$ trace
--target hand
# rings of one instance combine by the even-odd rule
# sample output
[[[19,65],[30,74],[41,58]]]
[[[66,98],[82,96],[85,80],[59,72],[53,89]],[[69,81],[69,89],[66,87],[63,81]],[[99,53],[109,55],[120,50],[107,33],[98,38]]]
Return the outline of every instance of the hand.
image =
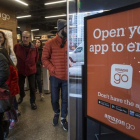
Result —
[[[53,74],[55,74],[55,71],[52,71]]]
[[[52,73],[55,74],[55,67],[53,67]]]
[[[70,59],[69,60],[69,67],[72,67],[73,65]]]

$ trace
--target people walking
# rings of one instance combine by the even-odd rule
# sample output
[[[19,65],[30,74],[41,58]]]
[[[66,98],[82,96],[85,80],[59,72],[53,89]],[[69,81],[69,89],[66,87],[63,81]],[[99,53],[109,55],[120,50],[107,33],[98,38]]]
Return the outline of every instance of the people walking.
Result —
[[[0,45],[1,48],[5,48],[7,51],[7,52],[10,57],[10,58],[15,66],[17,65],[17,59],[14,52],[9,43],[8,39],[6,35],[3,31],[0,31],[0,41],[1,47]],[[14,109],[15,109],[18,116],[20,115],[20,111],[18,109],[18,104],[16,100],[16,95],[14,98]]]
[[[67,131],[68,129],[68,123],[66,119],[67,116],[68,100],[67,78],[67,24],[66,20],[60,19],[57,22],[57,26],[58,32],[54,38],[46,42],[44,49],[43,47],[42,58],[42,62],[44,66],[48,69],[50,74],[51,92],[51,101],[54,113],[53,124],[55,127],[58,123],[60,113],[59,98],[60,90],[61,92],[61,122],[63,129]]]
[[[44,97],[42,90],[42,86],[41,75],[42,61],[41,63],[42,52],[43,48],[42,50],[42,44],[41,40],[37,39],[36,42],[36,46],[38,49],[39,54],[39,58],[36,65],[37,71],[35,74],[35,83],[36,93],[38,88],[39,90],[40,99],[43,100],[44,98]]]
[[[31,109],[35,110],[36,108],[37,110],[37,106],[35,102],[36,97],[35,96],[35,78],[36,68],[36,64],[38,60],[38,50],[35,45],[34,45],[30,42],[31,38],[31,36],[30,32],[26,31],[25,30],[22,34],[22,41],[21,43],[17,43],[14,47],[14,51],[16,55],[17,59],[17,66],[19,78],[20,96],[18,100],[18,104],[21,104],[25,95],[24,88],[25,78],[27,77],[28,79],[30,91],[30,99]]]
[[[6,58],[1,52],[1,48],[0,49],[0,88],[3,89],[8,90],[8,86],[7,86],[6,82],[8,79],[10,73],[9,70],[8,60]],[[0,140],[4,140],[4,138],[6,138],[9,132],[9,122],[7,121],[3,121],[4,112],[0,112]],[[0,94],[2,94],[2,93],[0,89]],[[1,46],[1,43],[0,45]]]
[[[9,129],[13,129],[18,121],[17,115],[15,110],[14,107],[14,103],[15,97],[18,93],[19,94],[18,78],[18,75],[17,70],[9,56],[7,51],[4,47],[2,50],[2,53],[6,58],[8,62],[8,63],[10,74],[7,81],[6,82],[7,86],[8,84],[8,88],[10,92],[11,110],[10,108],[10,110],[6,112],[6,115],[8,119],[10,122],[10,124]]]

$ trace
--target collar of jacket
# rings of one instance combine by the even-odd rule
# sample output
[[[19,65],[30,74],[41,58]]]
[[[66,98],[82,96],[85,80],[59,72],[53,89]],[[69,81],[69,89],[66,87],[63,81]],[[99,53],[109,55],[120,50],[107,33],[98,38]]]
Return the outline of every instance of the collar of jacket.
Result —
[[[56,38],[61,44],[62,42],[62,38],[58,36],[60,35],[56,34]],[[67,39],[66,40],[67,42]]]
[[[34,49],[35,49],[35,47],[30,41],[31,45],[31,48]],[[20,44],[22,47],[24,46],[22,41]]]

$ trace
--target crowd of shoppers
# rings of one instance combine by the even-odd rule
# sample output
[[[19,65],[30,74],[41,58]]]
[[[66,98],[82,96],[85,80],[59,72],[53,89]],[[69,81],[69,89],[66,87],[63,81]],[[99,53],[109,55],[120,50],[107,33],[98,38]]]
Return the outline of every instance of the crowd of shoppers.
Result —
[[[24,86],[26,76],[28,80],[30,92],[30,99],[31,109],[36,110],[37,106],[35,102],[36,98],[37,88],[39,89],[39,96],[42,101],[44,97],[42,90],[41,71],[42,65],[48,69],[50,74],[51,94],[51,100],[53,111],[54,111],[53,124],[55,127],[58,123],[60,112],[59,99],[60,89],[61,91],[61,123],[64,130],[68,131],[68,123],[66,119],[67,115],[68,102],[67,77],[67,27],[66,20],[59,19],[57,23],[58,28],[58,32],[54,38],[47,41],[43,49],[41,40],[37,39],[35,44],[31,43],[31,35],[29,31],[24,31],[22,34],[22,42],[15,44],[14,49],[12,49],[8,42],[8,38],[6,36],[4,32],[0,31],[0,101],[3,90],[9,91],[11,104],[9,110],[0,112],[0,140],[3,140],[9,134],[9,129],[13,129],[18,121],[18,117],[20,113],[18,109],[18,104],[21,104],[25,96]],[[4,120],[3,118],[4,112],[8,120]],[[16,100],[16,95],[19,94],[18,103]]]

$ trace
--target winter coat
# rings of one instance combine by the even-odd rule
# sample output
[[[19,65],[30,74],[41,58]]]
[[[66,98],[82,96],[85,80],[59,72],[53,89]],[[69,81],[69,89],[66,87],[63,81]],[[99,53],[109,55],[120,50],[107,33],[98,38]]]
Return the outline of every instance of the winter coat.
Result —
[[[55,76],[55,77],[60,79],[63,80],[67,80],[67,41],[62,49],[61,47],[60,47],[62,43],[62,39],[57,35],[55,35],[57,36],[52,39],[46,42],[44,49],[43,47],[42,58],[42,64],[48,69],[51,76]]]
[[[23,75],[28,76],[32,74],[35,74],[36,72],[36,65],[38,58],[38,50],[31,42],[31,48],[30,46],[29,51],[27,55],[26,49],[23,45],[23,43],[17,43],[14,47],[14,51],[16,55],[17,59],[17,64],[18,74],[19,74]]]
[[[42,64],[41,59],[42,55],[42,51],[43,49],[39,47],[38,50],[39,54],[39,58],[37,62],[36,67],[37,69],[36,74],[41,74],[41,70]]]
[[[17,95],[18,93],[19,95],[20,89],[19,91],[18,78],[18,73],[16,69],[13,65],[11,65],[9,66],[10,74],[10,75],[7,81],[6,80],[6,84],[7,84],[10,91],[10,95],[13,96]]]
[[[0,54],[0,86],[1,88],[5,88],[6,86],[5,82],[7,81],[10,73],[9,70],[8,60],[6,58],[1,52]]]

